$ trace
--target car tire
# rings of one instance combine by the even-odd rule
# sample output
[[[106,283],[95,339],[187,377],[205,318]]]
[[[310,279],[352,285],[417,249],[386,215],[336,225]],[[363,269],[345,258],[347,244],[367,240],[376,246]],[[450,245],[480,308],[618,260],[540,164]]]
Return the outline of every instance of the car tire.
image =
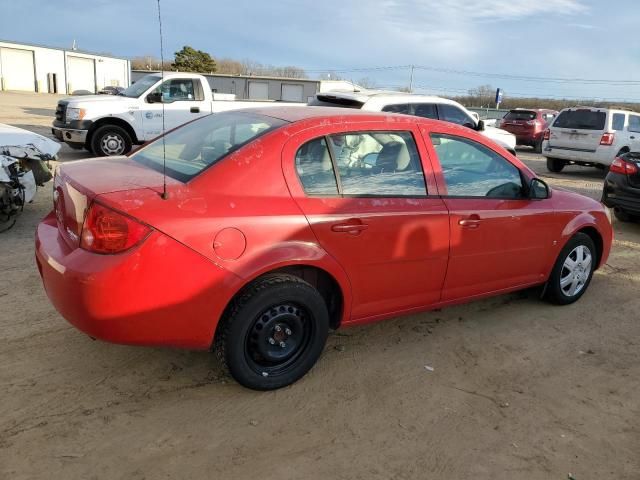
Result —
[[[547,163],[547,168],[550,172],[557,173],[561,172],[565,166],[566,162],[560,159],[554,158],[547,158],[546,165]]]
[[[613,212],[617,220],[624,223],[631,222],[635,220],[635,217],[626,212],[618,207],[613,208]]]
[[[577,233],[568,241],[559,254],[546,286],[546,298],[554,304],[565,305],[573,303],[579,299],[588,288],[595,269],[597,258],[597,251],[592,238],[583,233]]]
[[[252,283],[241,292],[233,302],[219,325],[214,345],[215,352],[236,381],[245,387],[256,390],[273,390],[292,384],[303,376],[314,366],[324,349],[329,329],[329,313],[324,299],[314,287],[298,277],[285,274],[270,274],[262,277]]]
[[[90,143],[93,154],[97,156],[109,156],[124,155],[130,152],[132,147],[132,139],[126,130],[116,125],[106,125],[99,127],[93,134]]]
[[[534,150],[534,152],[539,154],[542,153],[542,148],[543,138],[541,137],[538,141],[537,140],[533,146]]]

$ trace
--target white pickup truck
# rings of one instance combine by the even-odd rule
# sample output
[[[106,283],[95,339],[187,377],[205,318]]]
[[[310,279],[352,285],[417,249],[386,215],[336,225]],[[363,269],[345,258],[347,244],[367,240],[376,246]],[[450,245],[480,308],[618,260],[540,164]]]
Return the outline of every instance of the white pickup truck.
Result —
[[[52,132],[58,139],[77,149],[87,149],[97,156],[123,155],[129,152],[133,146],[150,140],[169,130],[202,116],[223,111],[259,106],[306,105],[302,103],[286,103],[281,102],[220,100],[215,99],[208,82],[202,75],[183,73],[153,73],[142,78],[118,95],[98,95],[71,97],[58,101]]]

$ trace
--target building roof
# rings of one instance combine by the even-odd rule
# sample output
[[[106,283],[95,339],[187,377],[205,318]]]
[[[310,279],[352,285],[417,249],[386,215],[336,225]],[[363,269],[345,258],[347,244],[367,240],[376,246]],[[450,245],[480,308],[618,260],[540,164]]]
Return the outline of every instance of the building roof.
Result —
[[[83,54],[88,55],[110,58],[129,61],[129,59],[124,57],[119,57],[109,54],[99,53],[93,52],[77,49],[67,48],[53,47],[51,46],[33,43],[27,43],[15,41],[10,40],[0,39],[0,43],[6,43],[24,47],[31,47],[42,48],[66,52]]]
[[[209,77],[238,78],[252,80],[273,80],[295,82],[299,82],[320,83],[321,80],[284,77],[255,75],[242,75],[215,73],[202,73],[201,75]],[[161,73],[157,70],[132,70],[133,73],[144,73],[146,74]],[[165,71],[165,74],[172,73],[195,73],[193,72],[185,72]]]

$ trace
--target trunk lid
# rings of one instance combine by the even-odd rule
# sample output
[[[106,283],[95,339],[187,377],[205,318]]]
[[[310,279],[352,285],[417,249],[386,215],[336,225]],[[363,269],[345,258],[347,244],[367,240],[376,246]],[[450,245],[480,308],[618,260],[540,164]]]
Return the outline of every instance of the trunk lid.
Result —
[[[162,193],[163,179],[162,174],[139,164],[126,157],[109,157],[111,158],[82,160],[64,164],[59,167],[54,180],[54,209],[60,233],[70,247],[75,248],[79,246],[80,236],[87,208],[93,199],[102,194],[139,189],[150,189]],[[180,183],[172,178],[166,177],[168,187]]]
[[[637,173],[630,175],[629,173],[627,176],[630,185],[636,188],[640,188],[640,153],[632,152],[627,154],[623,157],[625,161],[635,164],[638,169]]]
[[[578,108],[576,109],[568,109],[561,112],[551,126],[550,130],[549,147],[556,148],[587,152],[595,152],[599,145],[602,138],[603,133],[607,131],[607,111],[595,108]]]

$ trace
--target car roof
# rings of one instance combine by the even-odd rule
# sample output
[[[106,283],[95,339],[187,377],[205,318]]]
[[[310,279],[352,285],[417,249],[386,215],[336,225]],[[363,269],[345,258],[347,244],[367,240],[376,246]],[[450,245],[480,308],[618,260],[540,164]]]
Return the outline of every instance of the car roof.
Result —
[[[311,119],[332,118],[339,117],[345,120],[351,119],[361,121],[379,121],[392,117],[397,120],[400,119],[408,123],[414,123],[418,121],[422,121],[429,122],[429,119],[414,116],[397,114],[385,112],[374,112],[357,109],[338,107],[312,106],[302,105],[300,106],[281,106],[260,107],[244,109],[242,111],[273,117],[292,123],[304,120]]]
[[[393,91],[377,90],[349,91],[338,90],[330,91],[317,93],[315,97],[332,97],[353,100],[364,103],[372,99],[384,97],[386,99],[408,101],[418,101],[440,103],[445,103],[458,104],[458,102],[441,97],[436,96]]]

